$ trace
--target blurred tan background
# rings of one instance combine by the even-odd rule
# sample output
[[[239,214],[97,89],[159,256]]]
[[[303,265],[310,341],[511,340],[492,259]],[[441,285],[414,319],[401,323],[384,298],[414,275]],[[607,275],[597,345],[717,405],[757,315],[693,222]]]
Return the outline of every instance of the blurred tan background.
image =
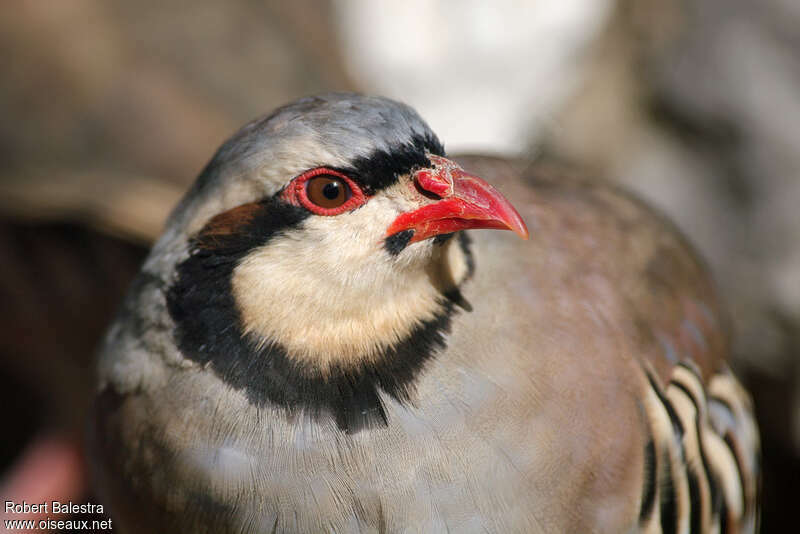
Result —
[[[140,2],[74,0],[61,2],[19,2],[0,17],[0,159],[0,369],[2,406],[19,406],[9,413],[0,450],[0,467],[7,471],[33,437],[57,429],[78,435],[90,381],[92,349],[168,212],[220,143],[246,121],[300,96],[330,90],[356,90],[394,97],[417,107],[453,153],[462,150],[526,155],[533,160],[556,160],[602,178],[622,183],[668,213],[708,260],[732,312],[736,346],[735,367],[755,396],[764,443],[764,532],[783,532],[800,492],[800,188],[800,4],[793,0],[691,0],[437,1],[207,1]]]

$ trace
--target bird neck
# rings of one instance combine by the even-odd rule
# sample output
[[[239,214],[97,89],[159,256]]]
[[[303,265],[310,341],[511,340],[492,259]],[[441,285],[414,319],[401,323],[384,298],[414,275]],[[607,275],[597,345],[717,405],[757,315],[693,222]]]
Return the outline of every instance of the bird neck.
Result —
[[[315,417],[332,416],[339,428],[348,432],[387,423],[379,390],[402,403],[412,399],[415,382],[427,362],[446,346],[446,339],[456,304],[467,308],[458,286],[472,274],[472,262],[468,238],[463,235],[431,243],[427,262],[397,266],[388,261],[385,269],[393,268],[393,277],[382,271],[383,267],[345,277],[332,276],[324,261],[304,263],[305,269],[298,269],[298,260],[280,247],[261,246],[234,257],[219,258],[208,250],[197,250],[178,266],[178,278],[167,293],[168,310],[174,321],[176,342],[184,357],[209,367],[215,374],[258,406],[274,405],[293,411],[300,409]]]
[[[469,270],[465,249],[453,240],[431,246],[424,261],[400,267],[391,261],[373,263],[354,272],[329,260],[324,250],[298,261],[297,251],[288,247],[265,247],[250,254],[234,269],[231,278],[231,287],[239,313],[242,331],[260,346],[279,345],[296,361],[313,373],[327,375],[333,368],[346,369],[376,362],[387,350],[407,339],[421,322],[433,321],[445,311],[447,297],[454,294]]]

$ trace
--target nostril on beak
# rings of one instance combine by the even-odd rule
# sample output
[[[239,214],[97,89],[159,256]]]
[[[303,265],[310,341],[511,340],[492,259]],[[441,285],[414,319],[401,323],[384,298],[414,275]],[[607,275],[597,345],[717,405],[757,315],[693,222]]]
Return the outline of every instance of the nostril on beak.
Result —
[[[440,200],[452,194],[453,188],[452,181],[446,176],[439,172],[427,170],[419,170],[414,177],[414,184],[418,192],[427,198],[435,200]]]

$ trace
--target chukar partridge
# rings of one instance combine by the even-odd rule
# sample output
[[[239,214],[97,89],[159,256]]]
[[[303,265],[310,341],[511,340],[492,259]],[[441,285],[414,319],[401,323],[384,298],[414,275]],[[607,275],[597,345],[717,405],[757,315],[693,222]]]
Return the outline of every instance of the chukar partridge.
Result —
[[[222,145],[176,210],[143,266],[101,348],[91,442],[96,488],[120,532],[262,533],[281,532],[494,532],[499,533],[752,532],[757,528],[758,436],[748,396],[726,366],[729,347],[722,317],[708,274],[673,228],[641,203],[610,187],[493,158],[448,159],[438,138],[410,107],[387,99],[349,94],[330,94],[299,100],[247,125]]]

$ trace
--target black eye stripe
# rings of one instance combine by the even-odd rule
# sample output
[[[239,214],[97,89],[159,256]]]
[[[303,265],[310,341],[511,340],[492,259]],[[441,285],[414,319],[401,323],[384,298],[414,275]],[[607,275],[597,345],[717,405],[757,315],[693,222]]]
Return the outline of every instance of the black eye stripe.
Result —
[[[331,168],[348,176],[361,186],[367,195],[372,195],[396,183],[399,176],[406,174],[417,168],[433,167],[427,156],[428,153],[445,157],[445,150],[435,135],[431,134],[426,136],[416,136],[408,143],[395,147],[389,151],[378,150],[364,157],[356,158],[348,168]]]

